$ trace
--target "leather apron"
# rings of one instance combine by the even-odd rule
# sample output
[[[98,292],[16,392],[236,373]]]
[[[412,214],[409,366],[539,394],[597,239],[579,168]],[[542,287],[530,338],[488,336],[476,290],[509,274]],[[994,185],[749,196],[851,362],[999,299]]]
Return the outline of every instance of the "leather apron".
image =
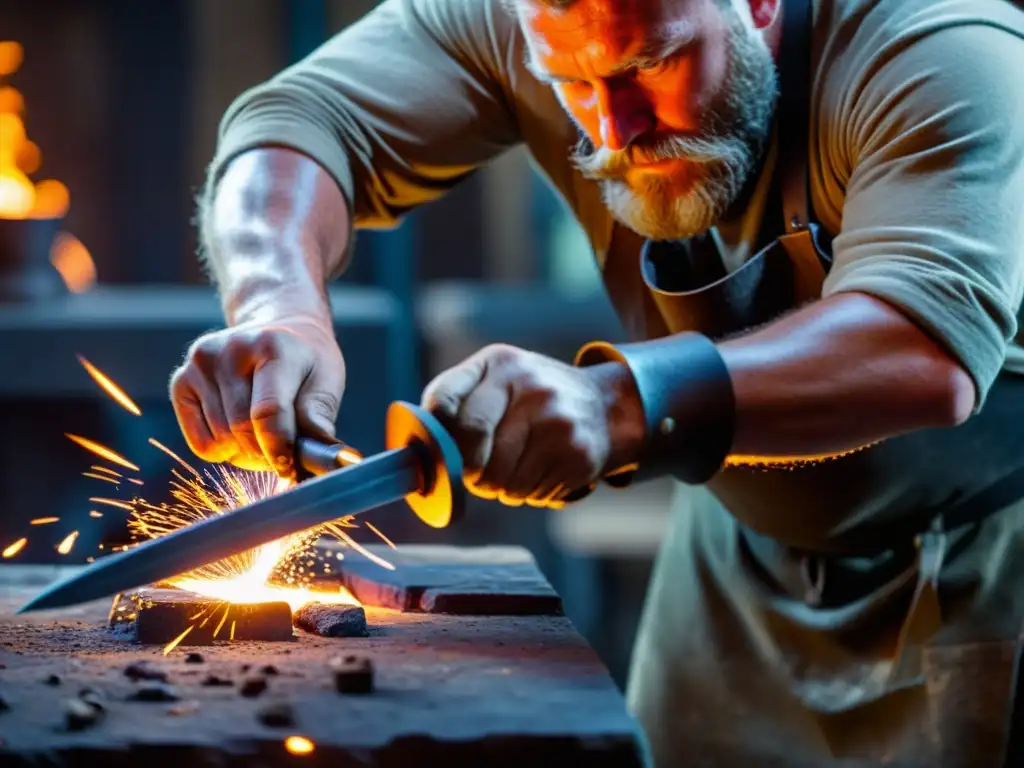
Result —
[[[1024,533],[1024,377],[1004,373],[995,381],[983,411],[958,428],[926,430],[892,439],[832,460],[773,466],[729,466],[702,488],[681,488],[666,541],[659,556],[637,642],[629,692],[630,703],[646,731],[656,766],[811,765],[1001,766],[1004,762],[1024,600]],[[807,185],[810,70],[810,0],[786,2],[777,132],[779,155],[766,217],[767,247],[729,274],[710,236],[643,244],[638,272],[610,253],[604,274],[607,291],[627,327],[640,339],[695,330],[717,340],[759,326],[820,295],[831,261],[830,237],[813,219]]]

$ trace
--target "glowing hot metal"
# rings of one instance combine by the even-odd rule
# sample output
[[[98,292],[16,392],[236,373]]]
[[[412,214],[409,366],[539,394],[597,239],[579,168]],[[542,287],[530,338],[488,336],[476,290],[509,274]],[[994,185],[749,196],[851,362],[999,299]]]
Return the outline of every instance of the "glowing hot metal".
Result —
[[[78,575],[51,588],[24,606],[19,613],[78,604],[150,583],[156,583],[228,557],[347,516],[354,516],[404,498],[423,521],[435,527],[444,527],[462,515],[464,496],[461,459],[453,440],[431,414],[416,406],[396,401],[388,410],[385,452],[306,481],[285,492],[186,527],[97,562]]]

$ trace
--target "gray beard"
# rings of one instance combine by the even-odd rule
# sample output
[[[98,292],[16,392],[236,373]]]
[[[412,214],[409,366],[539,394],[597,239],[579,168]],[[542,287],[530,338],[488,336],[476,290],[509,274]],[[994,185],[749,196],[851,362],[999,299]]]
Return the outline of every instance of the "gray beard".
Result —
[[[752,32],[734,10],[727,9],[730,17],[732,47],[726,88],[722,98],[709,111],[699,137],[674,136],[642,149],[644,161],[679,159],[689,162],[696,180],[684,195],[672,189],[672,179],[652,174],[633,185],[626,183],[622,174],[629,165],[632,148],[620,153],[595,148],[587,139],[580,140],[572,159],[582,173],[600,184],[604,203],[617,220],[644,237],[660,240],[688,238],[707,230],[726,215],[739,198],[761,161],[769,140],[778,90],[778,75],[770,52],[762,39]]]

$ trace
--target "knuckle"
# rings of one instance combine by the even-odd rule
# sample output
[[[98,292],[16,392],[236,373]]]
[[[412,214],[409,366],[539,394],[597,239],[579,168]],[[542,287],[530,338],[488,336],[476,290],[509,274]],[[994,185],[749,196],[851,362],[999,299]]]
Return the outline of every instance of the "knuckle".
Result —
[[[252,345],[250,340],[245,333],[234,332],[227,336],[221,346],[221,353],[218,359],[224,365],[231,367],[236,366],[239,361],[251,354]]]
[[[489,363],[495,364],[501,366],[508,366],[516,364],[520,361],[522,354],[522,350],[507,344],[495,343],[487,346],[484,350],[484,356]]]
[[[173,399],[180,400],[184,398],[190,388],[188,381],[188,368],[183,365],[176,369],[172,375],[169,382],[169,391]]]
[[[284,355],[287,346],[284,342],[281,332],[271,328],[263,328],[256,332],[251,342],[250,349],[251,353],[261,360],[273,360],[278,359]]]
[[[219,338],[214,335],[204,335],[195,341],[189,349],[187,356],[187,365],[192,365],[202,370],[209,370],[221,356],[222,344]]]
[[[491,432],[492,426],[490,420],[484,416],[479,414],[465,415],[459,419],[458,426],[461,432],[470,438],[476,440],[484,438]]]
[[[250,414],[251,421],[258,424],[271,423],[279,421],[281,417],[287,414],[287,406],[279,399],[272,397],[268,397],[258,400],[254,400],[251,405]]]

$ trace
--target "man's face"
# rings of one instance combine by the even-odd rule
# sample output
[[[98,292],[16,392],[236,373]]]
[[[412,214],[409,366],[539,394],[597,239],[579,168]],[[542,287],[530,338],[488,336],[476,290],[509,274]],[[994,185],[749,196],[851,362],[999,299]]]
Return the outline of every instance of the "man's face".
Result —
[[[769,49],[748,16],[720,0],[577,0],[564,9],[553,9],[533,0],[522,0],[516,5],[528,45],[528,65],[537,77],[550,84],[582,135],[574,158],[582,173],[600,183],[606,204],[617,219],[644,236],[657,239],[685,238],[706,230],[725,214],[758,164],[769,136],[777,88],[776,70]]]

